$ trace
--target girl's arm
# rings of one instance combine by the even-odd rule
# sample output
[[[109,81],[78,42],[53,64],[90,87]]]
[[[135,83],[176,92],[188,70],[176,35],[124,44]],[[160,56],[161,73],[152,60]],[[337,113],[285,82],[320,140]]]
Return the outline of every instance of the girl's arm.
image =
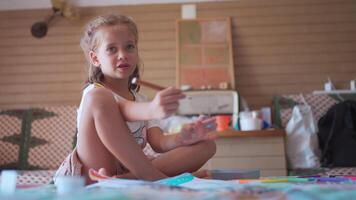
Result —
[[[126,121],[135,121],[144,120],[161,119],[168,116],[174,114],[177,110],[179,105],[178,102],[181,99],[185,97],[181,90],[173,88],[174,87],[170,87],[165,89],[158,92],[152,101],[148,102],[136,102],[127,100],[123,100],[119,102],[119,107]]]
[[[165,135],[162,133],[161,129],[157,127],[151,128],[148,131],[147,137],[148,141],[154,150],[159,153],[163,153],[176,148],[180,146],[185,146],[197,143],[198,142],[206,140],[212,140],[216,139],[219,135],[211,133],[212,131],[216,130],[216,125],[215,118],[209,118],[205,119],[201,118],[196,121],[196,122],[185,124],[180,132],[175,134]]]
[[[150,180],[155,180],[167,177],[152,165],[143,152],[130,133],[125,121],[122,116],[119,110],[113,96],[109,91],[102,89],[97,89],[88,93],[87,100],[85,104],[85,109],[89,109],[90,115],[92,115],[94,125],[100,140],[111,154],[112,154],[129,169],[132,174],[139,179]]]

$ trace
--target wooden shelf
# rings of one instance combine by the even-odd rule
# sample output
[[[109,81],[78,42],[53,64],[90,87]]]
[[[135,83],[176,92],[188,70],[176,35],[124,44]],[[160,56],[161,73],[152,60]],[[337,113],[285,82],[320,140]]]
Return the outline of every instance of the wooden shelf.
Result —
[[[237,137],[284,137],[285,135],[285,131],[281,129],[268,129],[264,130],[248,131],[238,131],[231,129],[228,130],[220,132],[214,132],[218,134],[220,138]]]
[[[270,129],[254,131],[238,131],[232,129],[220,132],[213,132],[221,136],[216,141],[216,153],[205,165],[204,169],[260,169],[261,176],[283,176],[287,175],[285,144],[285,131],[282,129]]]
[[[356,90],[336,90],[326,91],[320,90],[318,91],[313,91],[313,95],[317,95],[332,94],[356,94]]]

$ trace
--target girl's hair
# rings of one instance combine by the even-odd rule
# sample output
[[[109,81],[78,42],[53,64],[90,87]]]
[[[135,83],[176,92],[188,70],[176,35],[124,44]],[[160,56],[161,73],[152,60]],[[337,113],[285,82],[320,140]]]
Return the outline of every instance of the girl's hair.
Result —
[[[90,21],[88,23],[85,28],[84,33],[81,39],[80,44],[86,58],[88,66],[88,78],[86,81],[87,84],[98,83],[102,83],[104,79],[104,76],[100,68],[95,66],[90,62],[89,53],[91,51],[95,51],[99,47],[100,43],[100,39],[96,33],[100,27],[105,26],[126,25],[134,36],[136,45],[138,44],[138,31],[137,26],[133,20],[133,19],[129,17],[124,15],[112,14],[106,14],[108,15],[103,15],[96,17]],[[136,84],[132,84],[131,82],[134,77],[139,78],[139,69],[140,61],[134,71],[129,78],[129,83],[128,83],[130,91],[138,91],[140,87]]]

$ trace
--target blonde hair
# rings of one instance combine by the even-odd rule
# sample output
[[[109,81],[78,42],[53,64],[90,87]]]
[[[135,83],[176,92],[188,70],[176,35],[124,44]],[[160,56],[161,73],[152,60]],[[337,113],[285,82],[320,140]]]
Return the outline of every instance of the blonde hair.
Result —
[[[134,36],[136,45],[137,45],[138,41],[138,29],[136,24],[132,18],[124,15],[112,14],[105,15],[101,15],[96,17],[87,23],[84,30],[84,33],[80,41],[80,46],[83,51],[87,61],[88,69],[88,78],[86,82],[90,84],[95,83],[100,83],[104,80],[104,76],[100,68],[95,66],[90,62],[89,53],[91,51],[95,51],[99,47],[100,43],[100,39],[96,33],[100,27],[105,26],[126,25]],[[138,91],[139,89],[138,85],[131,83],[131,80],[135,77],[139,78],[139,64],[138,64],[132,75],[129,78],[129,89],[133,91]]]

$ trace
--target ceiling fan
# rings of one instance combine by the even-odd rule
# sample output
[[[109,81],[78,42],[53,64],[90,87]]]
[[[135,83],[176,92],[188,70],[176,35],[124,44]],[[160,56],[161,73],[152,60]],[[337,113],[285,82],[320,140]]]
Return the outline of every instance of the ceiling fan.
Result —
[[[52,22],[55,17],[60,16],[70,19],[78,19],[79,17],[79,10],[72,2],[72,0],[51,0],[52,6],[52,14],[43,21],[41,21],[34,23],[31,27],[31,35],[37,38],[41,38],[44,37],[47,33],[50,22]]]

